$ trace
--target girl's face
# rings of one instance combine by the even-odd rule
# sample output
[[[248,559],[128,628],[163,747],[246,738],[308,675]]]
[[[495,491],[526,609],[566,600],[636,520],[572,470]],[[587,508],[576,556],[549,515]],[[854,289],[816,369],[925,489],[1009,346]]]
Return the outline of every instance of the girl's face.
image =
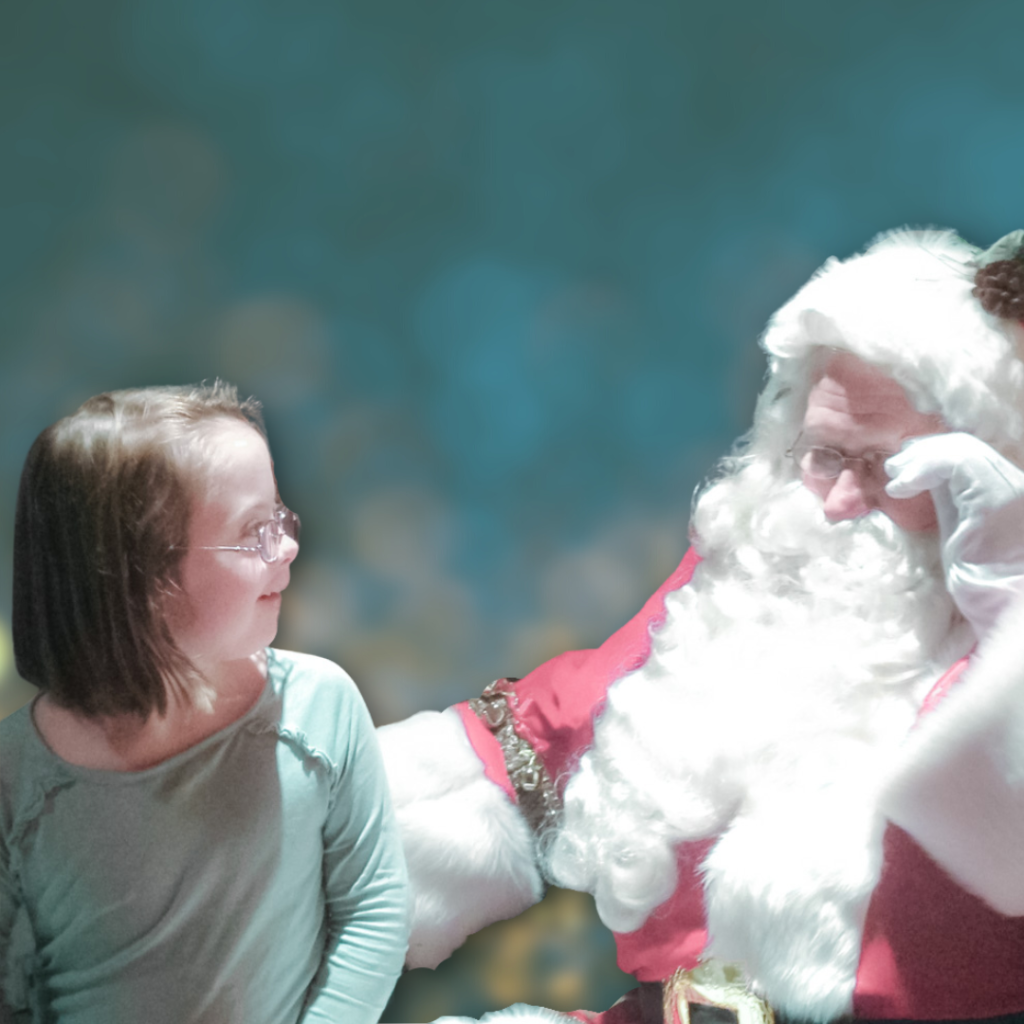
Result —
[[[208,426],[208,464],[192,510],[188,546],[181,565],[180,579],[184,600],[172,603],[167,616],[174,639],[185,655],[212,681],[219,665],[247,658],[273,641],[277,631],[281,593],[289,584],[290,566],[298,550],[297,541],[283,536],[278,560],[267,564],[257,551],[208,550],[212,547],[257,546],[259,528],[274,516],[278,503],[276,483],[267,444],[256,430],[239,420],[224,418]]]

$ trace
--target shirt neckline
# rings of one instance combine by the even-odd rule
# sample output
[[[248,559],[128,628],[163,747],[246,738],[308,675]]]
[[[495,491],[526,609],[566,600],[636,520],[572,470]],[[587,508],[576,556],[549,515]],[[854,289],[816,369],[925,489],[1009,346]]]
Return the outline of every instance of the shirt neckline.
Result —
[[[68,761],[55,752],[43,737],[35,721],[34,707],[41,694],[32,699],[28,708],[28,732],[36,749],[51,765],[60,769],[62,773],[100,784],[127,784],[144,781],[169,771],[222,742],[263,714],[273,697],[276,667],[278,663],[272,648],[265,650],[267,671],[263,687],[253,705],[240,716],[187,748],[153,765],[137,770],[125,770],[89,767]]]

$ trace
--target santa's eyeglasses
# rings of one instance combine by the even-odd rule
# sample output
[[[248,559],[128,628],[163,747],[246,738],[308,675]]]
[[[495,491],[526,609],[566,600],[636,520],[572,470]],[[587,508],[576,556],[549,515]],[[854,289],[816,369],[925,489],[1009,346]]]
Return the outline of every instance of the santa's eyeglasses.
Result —
[[[888,479],[883,464],[896,453],[882,450],[868,451],[859,456],[850,456],[837,449],[828,446],[814,445],[799,438],[786,453],[787,457],[792,458],[803,473],[816,479],[827,480],[837,479],[849,464],[862,464],[867,475]]]

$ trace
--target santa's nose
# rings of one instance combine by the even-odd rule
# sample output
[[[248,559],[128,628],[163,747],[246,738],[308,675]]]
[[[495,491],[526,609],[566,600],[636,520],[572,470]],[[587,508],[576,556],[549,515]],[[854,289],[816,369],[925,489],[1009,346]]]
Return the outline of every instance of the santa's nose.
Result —
[[[868,487],[861,473],[851,465],[844,468],[840,474],[833,482],[823,500],[824,512],[829,521],[838,521],[857,518],[870,512],[875,506]]]

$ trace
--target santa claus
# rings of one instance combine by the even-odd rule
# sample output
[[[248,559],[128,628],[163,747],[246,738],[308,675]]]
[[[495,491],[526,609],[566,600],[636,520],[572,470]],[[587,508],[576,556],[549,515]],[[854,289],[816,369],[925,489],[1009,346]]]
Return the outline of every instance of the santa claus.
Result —
[[[861,256],[829,262],[773,317],[762,340],[770,368],[752,428],[693,504],[690,552],[638,615],[596,650],[564,653],[520,680],[500,680],[473,701],[380,729],[417,901],[409,966],[434,966],[483,924],[514,915],[541,898],[545,882],[593,893],[601,920],[616,933],[620,966],[645,984],[606,1013],[574,1016],[604,1022],[687,1020],[694,1004],[729,1005],[744,1019],[1024,1020],[1024,324],[1024,232],[1016,232],[983,254],[948,231],[898,231],[877,239]],[[571,1019],[538,1009],[536,1019]]]

